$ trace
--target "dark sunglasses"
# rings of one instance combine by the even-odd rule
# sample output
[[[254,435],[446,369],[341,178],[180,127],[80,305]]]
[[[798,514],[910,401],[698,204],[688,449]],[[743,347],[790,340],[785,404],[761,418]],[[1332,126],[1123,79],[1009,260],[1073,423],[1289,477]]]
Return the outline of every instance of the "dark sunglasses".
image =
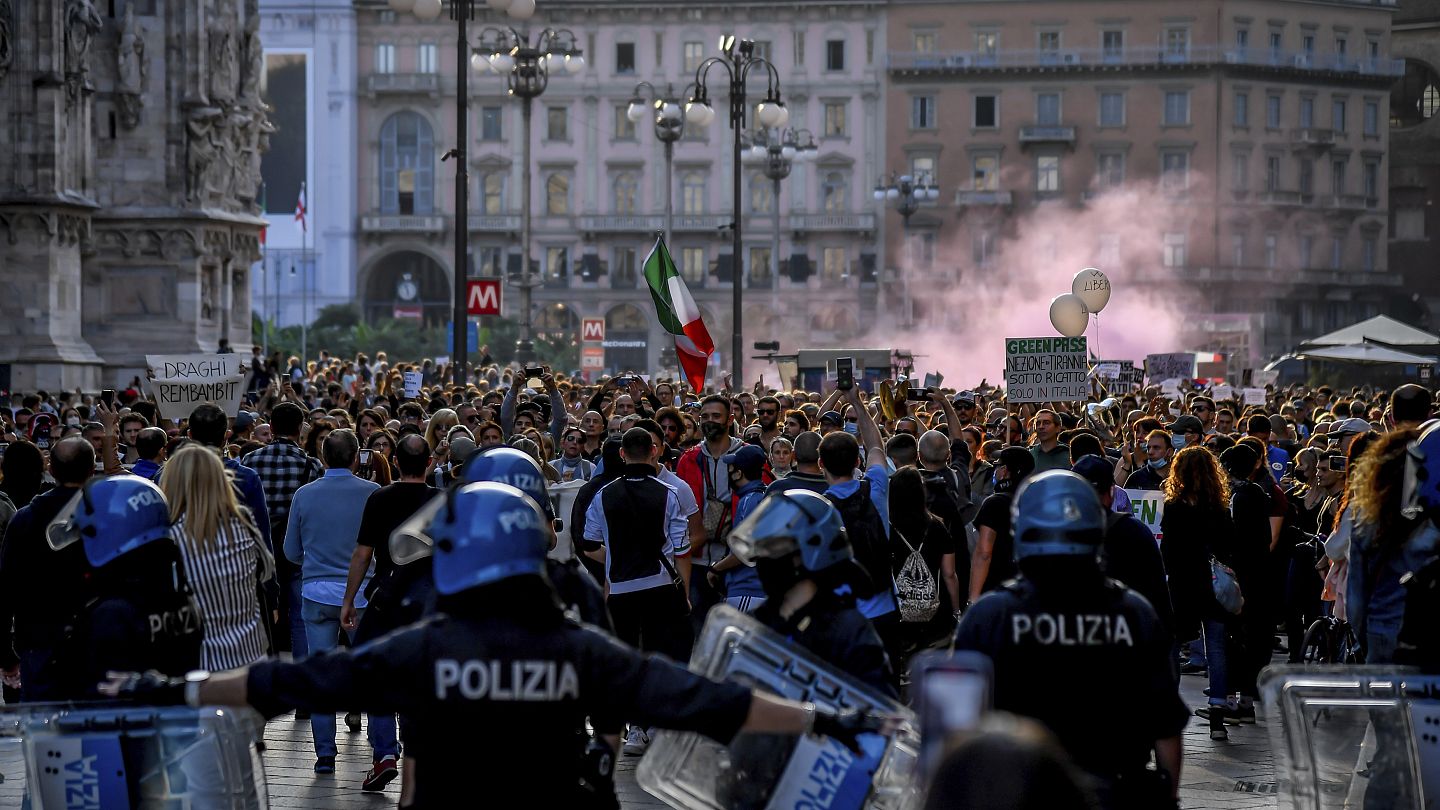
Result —
[[[776,415],[779,411],[772,409],[757,409],[757,415]]]

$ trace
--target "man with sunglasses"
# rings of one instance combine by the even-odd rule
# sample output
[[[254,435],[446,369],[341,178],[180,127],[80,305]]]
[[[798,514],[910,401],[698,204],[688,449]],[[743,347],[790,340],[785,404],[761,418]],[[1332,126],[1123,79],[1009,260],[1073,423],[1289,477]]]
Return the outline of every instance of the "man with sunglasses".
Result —
[[[1189,408],[1192,415],[1199,419],[1202,425],[1204,435],[1209,436],[1218,432],[1216,427],[1217,409],[1215,403],[1210,397],[1202,396],[1196,396],[1191,400]]]
[[[589,481],[594,474],[594,465],[583,456],[583,448],[586,434],[580,428],[571,426],[562,433],[560,456],[548,463],[554,468],[564,482],[575,480]]]
[[[976,395],[970,391],[962,391],[955,396],[953,400],[956,422],[952,435],[956,433],[961,429],[976,423],[977,411]]]
[[[760,446],[767,449],[774,440],[782,435],[780,421],[781,407],[778,399],[774,396],[767,395],[760,398],[755,406],[756,423],[760,429]]]

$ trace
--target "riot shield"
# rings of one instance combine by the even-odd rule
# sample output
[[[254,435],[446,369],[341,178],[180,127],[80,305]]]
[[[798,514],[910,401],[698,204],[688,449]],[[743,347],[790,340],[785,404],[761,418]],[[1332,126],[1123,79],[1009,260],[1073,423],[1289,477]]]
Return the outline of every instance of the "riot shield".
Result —
[[[0,806],[45,810],[80,807],[102,810],[261,810],[269,806],[263,766],[254,743],[264,725],[260,717],[248,709],[29,704],[0,707]]]
[[[1260,690],[1277,760],[1277,774],[1281,805],[1296,810],[1427,810],[1440,806],[1440,676],[1420,675],[1417,669],[1393,666],[1285,666],[1268,667],[1260,676]]]
[[[737,610],[721,604],[710,611],[690,663],[691,670],[713,678],[729,678],[796,701],[808,701],[832,710],[850,708],[901,718],[901,725],[893,737],[862,735],[859,756],[833,739],[740,733],[728,748],[695,733],[660,731],[636,770],[641,788],[680,810],[774,810],[809,807],[837,810],[902,810],[919,804],[913,784],[919,741],[913,712],[814,656]]]

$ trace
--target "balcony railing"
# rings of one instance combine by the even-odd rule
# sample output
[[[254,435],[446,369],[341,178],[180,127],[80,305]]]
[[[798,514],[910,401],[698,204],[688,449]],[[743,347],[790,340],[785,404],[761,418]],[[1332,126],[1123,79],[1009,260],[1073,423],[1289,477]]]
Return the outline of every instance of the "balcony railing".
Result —
[[[360,230],[365,233],[377,234],[392,233],[415,234],[438,234],[444,230],[446,223],[445,217],[437,215],[385,215],[362,215],[360,222]]]
[[[817,213],[815,214],[792,214],[789,218],[791,228],[796,231],[872,231],[875,227],[875,215],[871,213]]]
[[[367,78],[367,90],[371,95],[388,94],[417,94],[438,95],[440,88],[439,74],[434,73],[372,73]]]
[[[727,214],[712,214],[686,215],[676,214],[673,220],[673,230],[677,232],[713,232],[723,228],[729,228],[733,219]]]
[[[1280,190],[1261,191],[1260,202],[1270,205],[1297,206],[1305,203],[1305,196],[1298,191]]]
[[[470,231],[489,232],[518,232],[521,228],[521,219],[519,215],[481,215],[471,214],[468,218],[468,226]]]
[[[1328,208],[1345,211],[1364,211],[1376,207],[1378,200],[1359,194],[1341,194],[1325,196],[1322,202]]]
[[[586,215],[578,217],[579,229],[586,232],[634,233],[649,233],[664,229],[664,217],[660,215]]]
[[[959,207],[1011,206],[1013,199],[1013,195],[1011,191],[988,190],[957,190],[955,197],[955,205]]]
[[[1122,48],[1082,48],[1058,50],[1022,49],[989,51],[897,52],[887,55],[887,68],[892,71],[919,72],[986,71],[1029,68],[1062,69],[1132,66],[1226,64],[1276,68],[1338,72],[1391,77],[1404,76],[1404,62],[1399,59],[1364,58],[1262,49],[1228,49],[1218,46],[1196,46],[1174,50],[1158,46]]]
[[[1060,125],[1026,125],[1019,128],[1019,140],[1021,144],[1034,143],[1063,143],[1073,145],[1076,139],[1076,127]]]
[[[1335,132],[1330,129],[1323,129],[1310,127],[1293,129],[1290,135],[1292,144],[1298,147],[1328,147],[1333,145],[1335,141]]]

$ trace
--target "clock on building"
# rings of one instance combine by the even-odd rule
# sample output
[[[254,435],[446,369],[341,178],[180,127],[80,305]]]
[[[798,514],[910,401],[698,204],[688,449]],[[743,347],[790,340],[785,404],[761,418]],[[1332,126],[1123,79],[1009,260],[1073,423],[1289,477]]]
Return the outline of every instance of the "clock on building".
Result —
[[[405,272],[397,284],[396,291],[397,296],[400,300],[407,301],[414,301],[418,295],[418,286],[414,280],[411,273]]]

